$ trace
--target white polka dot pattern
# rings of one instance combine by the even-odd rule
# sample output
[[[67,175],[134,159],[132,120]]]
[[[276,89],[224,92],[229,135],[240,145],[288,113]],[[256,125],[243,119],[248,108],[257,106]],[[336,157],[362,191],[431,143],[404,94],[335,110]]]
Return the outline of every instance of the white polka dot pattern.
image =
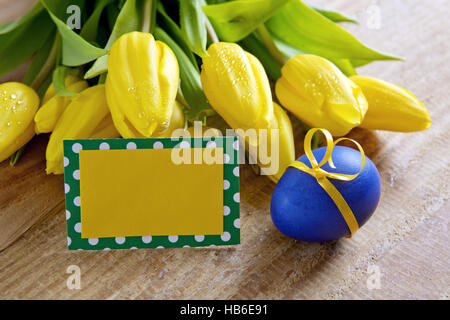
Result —
[[[104,142],[102,142],[99,147],[100,150],[108,150],[110,149],[110,145],[108,143]]]
[[[240,206],[238,153],[239,147],[239,142],[236,137],[224,137],[222,138],[195,138],[200,140],[202,148],[224,148],[223,202],[223,233],[219,235],[182,235],[152,236],[148,235],[124,237],[122,236],[112,237],[82,238],[81,229],[81,217],[80,179],[79,160],[79,151],[84,150],[122,150],[131,149],[194,148],[198,148],[197,140],[188,138],[178,139],[133,139],[134,141],[126,139],[67,140],[63,141],[65,151],[63,160],[65,171],[64,189],[66,197],[66,218],[68,229],[67,242],[70,250],[110,250],[115,249],[164,248],[181,247],[186,248],[202,246],[230,245],[239,243],[240,231],[239,206]]]

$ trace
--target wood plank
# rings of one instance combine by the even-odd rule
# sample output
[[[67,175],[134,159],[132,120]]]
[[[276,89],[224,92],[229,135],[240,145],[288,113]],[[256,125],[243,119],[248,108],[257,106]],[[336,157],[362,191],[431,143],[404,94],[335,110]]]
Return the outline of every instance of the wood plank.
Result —
[[[3,250],[43,217],[50,212],[56,207],[62,205],[64,198],[64,194],[62,186],[63,176],[47,176],[45,172],[45,149],[48,139],[47,135],[42,135],[33,139],[31,143],[27,146],[24,157],[12,168],[7,160],[0,164],[0,224],[1,228],[0,237],[0,250]]]
[[[270,199],[274,186],[267,178],[258,176],[247,166],[241,166],[242,244],[238,247],[94,252],[71,252],[67,250],[61,177],[45,177],[42,161],[46,137],[40,137],[30,145],[17,169],[4,164],[0,165],[0,220],[23,211],[32,216],[43,216],[42,220],[0,254],[0,298],[61,299],[67,298],[98,299],[282,299],[361,298],[380,299],[387,298],[448,299],[450,292],[450,256],[448,250],[450,154],[450,115],[448,111],[450,98],[449,39],[448,0],[422,1],[418,0],[396,1],[349,0],[317,1],[310,2],[323,7],[338,9],[361,20],[360,26],[344,25],[369,45],[407,58],[406,62],[380,62],[360,69],[360,73],[382,78],[403,86],[414,92],[430,111],[434,123],[427,132],[406,134],[356,129],[349,135],[359,140],[380,171],[383,186],[380,206],[370,221],[352,238],[330,243],[312,244],[294,241],[280,234],[272,224],[269,213]],[[82,290],[69,290],[66,285],[68,265],[77,265],[81,268]],[[368,290],[369,266],[377,266],[381,273],[381,290]],[[379,6],[381,16],[380,29],[374,29],[367,11],[373,5]],[[301,153],[301,136],[297,133],[297,150]]]

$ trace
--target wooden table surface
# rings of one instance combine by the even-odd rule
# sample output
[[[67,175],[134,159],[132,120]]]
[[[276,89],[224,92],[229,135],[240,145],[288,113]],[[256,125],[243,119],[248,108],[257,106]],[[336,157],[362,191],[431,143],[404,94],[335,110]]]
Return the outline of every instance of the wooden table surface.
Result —
[[[257,175],[247,166],[241,166],[241,246],[222,248],[113,251],[103,252],[67,251],[63,183],[62,176],[45,176],[44,169],[45,136],[35,137],[17,167],[11,168],[8,163],[0,164],[0,223],[12,222],[18,213],[38,218],[30,229],[0,253],[0,299],[74,299],[179,299],[322,299],[368,298],[373,299],[448,299],[450,294],[449,215],[450,114],[449,109],[450,93],[449,0],[422,1],[418,0],[309,1],[357,17],[361,25],[343,25],[371,46],[408,58],[405,62],[379,62],[360,69],[359,73],[378,77],[399,84],[414,92],[430,111],[434,123],[427,132],[405,134],[355,129],[349,135],[358,140],[379,169],[382,179],[382,197],[379,207],[370,221],[352,238],[330,243],[312,244],[294,241],[280,234],[271,222],[269,211],[270,197],[274,186],[267,178]],[[31,1],[0,1],[0,22],[15,18]],[[78,265],[81,271],[81,290],[69,290],[66,285],[69,265]],[[380,271],[380,286],[377,290],[366,284]],[[297,154],[301,154],[301,136],[297,134]]]

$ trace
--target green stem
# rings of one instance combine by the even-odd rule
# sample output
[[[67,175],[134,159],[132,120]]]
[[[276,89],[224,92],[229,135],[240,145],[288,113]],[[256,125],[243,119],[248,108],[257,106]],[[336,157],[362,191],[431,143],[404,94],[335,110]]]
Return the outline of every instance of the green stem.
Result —
[[[281,65],[283,65],[287,62],[284,56],[279,50],[274,42],[272,37],[269,32],[264,25],[265,24],[262,24],[258,26],[256,30],[259,36],[261,41],[275,60]]]
[[[57,58],[60,47],[61,41],[59,34],[60,33],[56,33],[54,42],[47,59],[40,71],[30,85],[34,90],[39,91],[40,88],[44,83],[52,71],[56,63]],[[13,166],[18,162],[25,149],[27,144],[26,144],[12,154],[10,158],[10,165]]]
[[[205,15],[205,23],[207,31],[208,36],[211,42],[213,43],[217,43],[220,41],[211,23],[207,17]]]
[[[191,110],[191,108],[185,99],[181,91],[181,88],[179,88],[177,92],[176,100],[180,103],[186,108],[189,110]]]
[[[104,84],[106,80],[107,74],[107,72],[102,73],[99,77],[98,84]]]
[[[151,29],[152,19],[152,12],[153,0],[144,0],[142,15],[142,24],[141,31],[147,33],[149,33]]]
[[[24,151],[26,147],[26,143],[24,146],[19,149],[12,155],[11,154],[10,161],[10,165],[13,166],[16,164]]]
[[[31,84],[31,87],[35,89],[37,91],[41,86],[52,71],[56,63],[57,57],[59,50],[61,42],[61,37],[60,39],[59,33],[56,33],[55,40],[49,55],[41,70],[35,78]]]
[[[256,164],[249,164],[251,168],[256,175],[260,175],[261,171],[260,173],[261,170],[260,167]]]
[[[311,149],[313,150],[319,148],[323,141],[323,136],[318,133],[318,132],[313,136],[312,141],[312,145]]]
[[[274,58],[267,49],[255,35],[256,34],[251,34],[238,43],[246,50],[250,52],[258,58],[261,62],[270,78],[275,81],[281,77],[281,66]]]
[[[317,149],[323,142],[323,135],[318,132],[317,132],[312,136],[311,149],[313,150]],[[299,119],[299,122],[305,133],[306,133],[313,127],[311,127]]]
[[[177,92],[176,101],[180,103],[184,108],[183,113],[184,111],[185,117],[184,130],[186,130],[188,128],[189,124],[188,117],[187,119],[186,113],[187,111],[185,110],[191,110],[191,108],[186,101],[181,91],[181,90],[180,86]]]

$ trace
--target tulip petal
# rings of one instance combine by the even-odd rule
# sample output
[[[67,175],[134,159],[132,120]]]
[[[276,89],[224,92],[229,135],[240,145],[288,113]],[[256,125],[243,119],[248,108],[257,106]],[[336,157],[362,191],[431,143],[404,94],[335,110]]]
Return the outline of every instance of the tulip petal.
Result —
[[[177,60],[171,49],[161,41],[155,41],[152,35],[139,32],[133,32],[124,35],[117,40],[111,48],[108,59],[108,74],[106,84],[106,92],[109,106],[116,126],[123,137],[131,137],[137,133],[145,137],[150,137],[154,134],[163,133],[167,128],[172,114],[179,83],[179,73]]]
[[[292,125],[290,119],[286,113],[278,104],[274,103],[274,113],[277,125],[279,132],[279,139],[278,143],[279,157],[278,155],[279,164],[277,172],[268,176],[273,182],[277,183],[278,181],[284,173],[286,169],[291,163],[295,161],[295,149],[293,133]],[[277,141],[270,140],[270,144],[277,143]]]
[[[172,116],[170,120],[169,126],[165,132],[161,134],[155,135],[152,137],[171,137],[174,130],[182,128],[184,128],[185,124],[185,120],[184,111],[181,104],[177,101],[175,101],[175,107],[174,105]]]
[[[39,104],[39,97],[33,89],[21,83],[13,82],[7,82],[0,85],[0,161],[4,160],[31,139],[33,135],[29,131],[30,126],[34,127],[33,119]]]
[[[46,154],[47,166],[46,173],[63,174],[63,139],[85,139],[90,138],[100,124],[110,113],[106,102],[105,89],[105,85],[98,85],[89,88],[81,92],[67,107],[57,123],[55,128],[50,137],[47,147]]]
[[[369,129],[373,129],[404,132],[409,132],[425,130],[431,125],[431,120],[430,115],[424,105],[410,92],[402,88],[391,83],[374,78],[358,75],[351,78],[362,90],[368,102],[368,110],[361,127]]]
[[[276,82],[276,94],[282,105],[293,113],[300,119],[312,127],[327,128],[334,136],[341,136],[346,134],[354,127],[360,124],[367,110],[367,102],[359,87],[351,81],[331,62],[321,57],[313,55],[302,54],[289,59],[282,69],[282,77]]]
[[[224,119],[232,128],[245,130],[250,129],[267,128],[270,124],[273,113],[273,104],[269,82],[266,74],[260,62],[253,56],[245,51],[236,44],[228,43],[217,43],[210,46],[207,51],[209,56],[204,58],[202,67],[201,78],[202,84],[207,98],[212,106]]]
[[[66,97],[55,95],[44,104],[40,107],[36,114],[34,119],[35,123],[35,130],[36,134],[45,133],[51,132],[55,127],[58,120],[65,109],[71,101],[70,97]],[[88,87],[88,83],[85,81],[79,81],[68,86],[68,90],[72,92],[78,93],[84,90]]]

